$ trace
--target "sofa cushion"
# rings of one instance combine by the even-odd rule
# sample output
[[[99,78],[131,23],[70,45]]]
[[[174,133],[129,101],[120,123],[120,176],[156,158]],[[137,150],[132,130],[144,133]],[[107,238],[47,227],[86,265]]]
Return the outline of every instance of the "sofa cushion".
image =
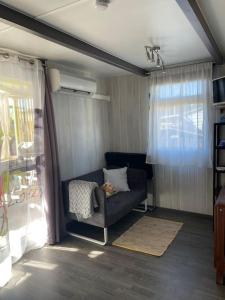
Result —
[[[130,191],[127,180],[127,167],[123,167],[125,168],[113,169],[108,170],[104,168],[103,167],[104,177],[105,183],[109,183],[113,185],[118,192],[121,191],[125,192],[126,191]]]
[[[125,215],[136,206],[143,201],[144,201],[146,194],[144,189],[139,189],[141,190],[133,190],[130,192],[120,192],[107,199],[106,206],[106,220],[107,224],[105,225],[109,226],[114,223],[118,221],[119,219]]]

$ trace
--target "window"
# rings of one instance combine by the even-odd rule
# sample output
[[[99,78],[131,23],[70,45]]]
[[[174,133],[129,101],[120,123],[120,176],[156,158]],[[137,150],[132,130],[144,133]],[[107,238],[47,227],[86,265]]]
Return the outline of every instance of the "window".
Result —
[[[211,97],[211,89],[212,83],[210,80],[210,69],[207,65],[205,73],[201,70],[202,66],[192,66],[179,70],[181,73],[176,70],[168,71],[165,75],[157,74],[153,75],[151,79],[150,94],[149,133],[148,156],[151,162],[166,165],[211,165],[211,142],[210,137],[211,125],[210,118],[212,118],[210,105]]]
[[[179,152],[180,147],[184,148],[186,152],[195,151],[204,147],[203,132],[204,127],[203,118],[204,117],[203,108],[204,100],[198,99],[197,101],[196,97],[201,90],[204,83],[203,81],[198,90],[198,82],[196,81],[176,83],[171,85],[159,85],[157,88],[157,92],[159,96],[159,99],[157,107],[158,123],[158,147],[164,151],[170,150],[176,152],[176,148]]]
[[[4,80],[0,84],[0,110],[1,114],[0,127],[0,154],[1,162],[13,160],[19,158],[20,156],[24,156],[24,153],[28,154],[31,149],[33,145],[34,135],[34,124],[33,99],[29,97],[29,93],[30,87],[28,83],[23,85],[24,89],[20,92],[18,92],[18,86],[22,83]]]

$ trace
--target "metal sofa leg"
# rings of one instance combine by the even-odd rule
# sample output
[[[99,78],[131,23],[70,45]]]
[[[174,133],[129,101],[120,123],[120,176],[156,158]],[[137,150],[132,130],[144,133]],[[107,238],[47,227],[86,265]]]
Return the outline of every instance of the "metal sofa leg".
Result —
[[[108,242],[108,228],[106,227],[104,227],[104,240],[105,246]]]
[[[133,211],[143,212],[143,213],[147,212],[148,209],[147,200],[146,198],[144,201],[144,209],[138,208],[133,209]]]
[[[108,242],[108,229],[106,226],[104,229],[104,243],[103,241],[95,240],[97,239],[90,238],[86,236],[78,234],[68,231],[67,232],[69,235],[80,239],[85,240],[89,242],[91,242],[99,245],[103,245],[103,246],[107,244]]]

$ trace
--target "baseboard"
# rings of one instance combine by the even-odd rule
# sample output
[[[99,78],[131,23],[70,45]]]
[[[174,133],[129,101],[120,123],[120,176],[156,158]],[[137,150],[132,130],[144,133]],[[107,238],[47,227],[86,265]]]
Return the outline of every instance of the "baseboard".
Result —
[[[157,206],[154,208],[162,210],[169,211],[177,213],[181,213],[195,216],[198,216],[202,218],[206,218],[214,220],[213,219],[213,215],[204,214],[198,213],[187,211],[175,209],[167,208]]]

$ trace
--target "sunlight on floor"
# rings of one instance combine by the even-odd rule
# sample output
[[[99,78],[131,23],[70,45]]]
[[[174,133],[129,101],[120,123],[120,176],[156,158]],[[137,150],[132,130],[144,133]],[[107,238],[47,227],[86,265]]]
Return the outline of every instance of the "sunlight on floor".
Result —
[[[0,288],[4,286],[9,280],[11,276],[11,272],[12,266],[11,267],[12,261],[11,263],[11,258],[8,254],[4,260],[3,258],[1,262],[0,263]]]
[[[91,251],[88,255],[89,258],[95,258],[105,253],[102,251]]]
[[[22,275],[21,278],[15,283],[15,287],[19,286],[21,284],[27,280],[28,278],[32,276],[32,274],[27,272],[28,273],[24,273],[23,277]]]
[[[56,264],[49,263],[40,261],[30,260],[28,261],[23,262],[23,265],[26,266],[42,269],[49,270],[53,270],[57,267],[59,266]]]
[[[32,276],[32,273],[28,272],[14,271],[13,270],[13,274],[11,279],[5,287],[7,289],[14,289],[14,288],[19,286],[25,282],[26,280]]]
[[[77,252],[80,250],[77,248],[68,247],[52,246],[46,246],[43,248],[50,250],[57,250],[62,251],[73,252]]]

